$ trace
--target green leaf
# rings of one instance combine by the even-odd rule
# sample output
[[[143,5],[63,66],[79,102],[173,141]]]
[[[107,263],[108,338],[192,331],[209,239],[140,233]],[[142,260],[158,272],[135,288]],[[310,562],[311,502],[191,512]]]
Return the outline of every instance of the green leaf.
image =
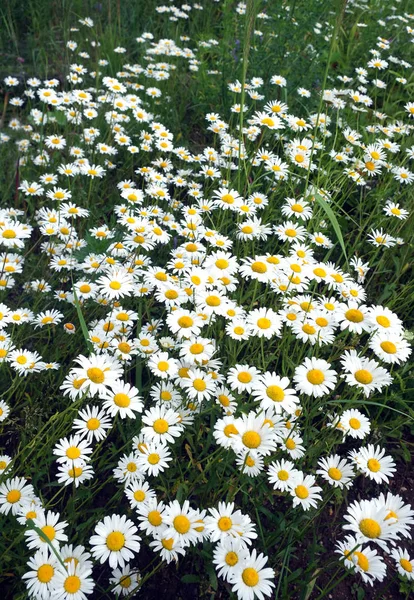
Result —
[[[200,577],[195,575],[189,574],[182,576],[181,581],[184,583],[199,583],[200,581]]]
[[[81,327],[82,332],[89,352],[93,354],[93,346],[89,338],[88,330],[81,309],[79,301],[77,296],[75,287],[72,281],[72,286],[74,297],[74,302],[77,312]]]
[[[339,223],[337,219],[335,214],[332,209],[323,197],[319,194],[315,192],[315,199],[318,204],[322,207],[326,214],[336,234],[344,255],[347,266],[348,266],[348,259],[343,238]]]
[[[35,525],[33,520],[29,518],[26,521],[26,523],[28,528],[34,530],[39,536],[42,540],[48,544],[52,552],[54,553],[61,564],[65,569],[66,571],[66,566],[63,560],[59,554],[56,549],[50,541],[49,537],[38,527]]]

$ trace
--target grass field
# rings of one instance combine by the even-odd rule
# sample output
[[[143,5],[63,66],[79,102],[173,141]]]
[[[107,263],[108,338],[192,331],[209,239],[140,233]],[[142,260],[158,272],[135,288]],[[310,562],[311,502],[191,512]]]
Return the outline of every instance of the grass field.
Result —
[[[413,284],[414,138],[414,6],[406,0],[336,0],[155,2],[151,0],[5,0],[0,6],[0,520],[0,586],[5,598],[77,600],[108,598],[286,600],[410,598],[413,592],[412,501],[413,408],[414,374],[410,348],[414,337]]]

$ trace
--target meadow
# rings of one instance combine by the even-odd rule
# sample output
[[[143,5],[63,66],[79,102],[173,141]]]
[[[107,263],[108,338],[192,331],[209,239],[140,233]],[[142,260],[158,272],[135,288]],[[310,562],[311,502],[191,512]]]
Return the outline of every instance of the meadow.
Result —
[[[140,0],[5,0],[0,7],[0,539],[0,588],[6,599],[65,600],[140,598],[240,600],[405,599],[412,597],[414,576],[412,466],[414,424],[412,342],[414,338],[413,222],[414,202],[414,6],[409,0],[245,0],[202,0],[195,2]]]

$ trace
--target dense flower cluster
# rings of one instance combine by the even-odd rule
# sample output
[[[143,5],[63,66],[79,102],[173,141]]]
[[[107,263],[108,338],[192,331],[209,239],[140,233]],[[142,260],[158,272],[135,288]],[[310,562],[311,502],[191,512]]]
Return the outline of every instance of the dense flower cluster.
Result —
[[[165,562],[177,561],[194,547],[210,541],[212,562],[218,574],[241,599],[263,598],[272,594],[275,572],[262,552],[257,521],[237,506],[237,492],[214,504],[162,496],[157,484],[179,460],[193,460],[188,434],[200,430],[238,483],[263,481],[296,510],[318,509],[333,489],[345,491],[364,477],[374,484],[388,483],[396,471],[396,463],[381,442],[370,438],[373,425],[363,402],[387,391],[412,353],[400,316],[371,298],[366,276],[375,266],[361,256],[343,257],[330,216],[337,200],[339,181],[360,190],[386,178],[398,191],[413,183],[414,146],[407,141],[413,130],[414,103],[401,107],[401,121],[376,109],[376,98],[388,85],[377,78],[378,73],[411,67],[406,61],[390,55],[391,41],[380,37],[367,62],[322,91],[319,109],[298,116],[278,97],[289,81],[276,74],[228,84],[235,99],[228,122],[216,111],[206,114],[206,130],[214,141],[196,154],[182,145],[156,113],[164,81],[177,76],[175,69],[199,69],[198,50],[218,44],[212,39],[192,49],[167,38],[156,41],[151,33],[143,33],[136,42],[145,47],[146,65],[125,63],[116,76],[107,75],[108,61],[99,59],[99,72],[88,69],[89,53],[78,50],[82,42],[68,41],[67,48],[77,59],[70,66],[68,90],[56,80],[29,79],[22,98],[13,94],[20,81],[6,77],[14,108],[29,103],[29,122],[13,116],[0,142],[16,144],[19,151],[21,208],[0,208],[0,363],[14,379],[41,377],[48,370],[68,406],[76,402],[77,413],[71,428],[49,450],[57,483],[78,490],[99,478],[98,459],[109,435],[134,422],[112,474],[124,497],[117,511],[98,520],[81,545],[73,546],[65,532],[69,523],[47,508],[47,500],[26,477],[16,476],[13,456],[1,456],[0,512],[24,525],[27,544],[32,553],[24,579],[30,597],[82,600],[93,591],[96,565],[108,563],[114,593],[126,596],[139,590],[141,575],[132,565],[144,542]],[[351,503],[344,517],[347,536],[336,545],[342,560],[368,583],[384,579],[387,566],[379,551],[393,559],[399,573],[412,580],[414,561],[400,542],[409,537],[414,512],[401,496],[379,492],[377,497]],[[399,226],[409,215],[398,193],[378,207],[378,227],[369,232],[361,247],[385,249],[404,243]],[[47,361],[49,345],[32,342],[39,330],[51,338],[58,331],[78,339],[77,349],[61,363]],[[305,461],[309,448],[307,428],[312,420],[335,441],[313,464]],[[45,278],[21,282],[31,244],[35,245]],[[99,195],[101,182],[116,181],[117,201],[108,211]],[[172,19],[188,19],[202,5],[158,7]],[[333,167],[338,178],[331,190],[321,188],[318,174]],[[13,404],[0,400],[0,420],[13,416]],[[313,94],[302,87],[296,91],[305,103]],[[361,112],[371,117],[364,128],[357,125]],[[404,15],[409,38],[413,16]],[[250,174],[246,185],[239,182],[244,169]],[[27,306],[16,306],[21,289]],[[93,27],[92,19],[82,19],[81,27]],[[236,10],[243,16],[245,8],[241,2]],[[122,169],[127,159],[133,170]]]

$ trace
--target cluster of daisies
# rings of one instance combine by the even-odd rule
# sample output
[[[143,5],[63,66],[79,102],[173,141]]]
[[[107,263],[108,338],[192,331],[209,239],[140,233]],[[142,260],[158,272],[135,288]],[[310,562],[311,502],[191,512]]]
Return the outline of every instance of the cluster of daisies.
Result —
[[[215,111],[206,115],[208,134],[216,141],[196,154],[175,142],[174,135],[157,117],[163,82],[174,76],[177,61],[187,61],[190,72],[198,70],[197,48],[180,47],[171,39],[156,40],[146,32],[136,42],[144,48],[145,65],[125,64],[115,77],[107,75],[109,61],[101,58],[95,63],[87,51],[78,51],[82,41],[68,41],[67,48],[77,57],[70,66],[70,90],[61,89],[58,79],[26,81],[25,98],[12,97],[9,104],[17,109],[27,101],[30,124],[14,116],[9,122],[10,133],[0,133],[2,143],[14,141],[19,152],[21,206],[0,209],[0,366],[14,379],[56,370],[56,391],[79,408],[70,432],[47,449],[54,459],[54,475],[61,486],[86,487],[96,478],[94,466],[105,449],[106,438],[129,420],[136,423],[128,452],[119,457],[111,475],[123,491],[131,520],[125,514],[109,514],[97,523],[87,546],[70,544],[66,530],[70,524],[48,509],[27,478],[15,476],[12,456],[0,456],[0,513],[13,515],[24,528],[28,549],[34,551],[24,578],[30,596],[41,599],[83,600],[95,587],[91,569],[106,563],[111,570],[108,582],[115,594],[131,595],[140,589],[141,573],[132,564],[143,541],[167,564],[202,542],[212,542],[212,564],[241,600],[272,594],[274,569],[265,566],[269,558],[250,547],[258,529],[248,514],[231,501],[194,509],[188,500],[167,502],[156,487],[158,476],[175,483],[177,461],[186,461],[185,436],[195,428],[213,440],[214,450],[243,482],[265,478],[278,496],[284,495],[294,510],[318,508],[334,488],[350,489],[359,476],[374,484],[388,483],[397,467],[383,446],[367,443],[372,424],[362,402],[391,385],[397,368],[409,359],[411,351],[400,317],[385,306],[369,302],[365,276],[375,264],[353,256],[348,269],[331,260],[335,242],[325,232],[329,228],[320,216],[320,202],[329,205],[335,194],[312,182],[312,174],[339,162],[340,173],[356,191],[380,178],[398,186],[412,183],[414,175],[407,167],[414,155],[406,141],[413,128],[408,119],[396,121],[372,108],[368,84],[379,90],[385,87],[372,77],[389,62],[381,57],[390,51],[390,42],[381,38],[364,68],[357,68],[355,77],[339,76],[342,86],[324,91],[323,110],[296,117],[286,104],[261,93],[267,84],[284,89],[287,79],[276,74],[267,82],[255,76],[243,86],[239,81],[229,84],[229,91],[252,99],[233,104],[232,113],[246,112],[242,137]],[[366,544],[376,544],[395,559],[398,572],[410,579],[414,563],[400,539],[408,538],[414,512],[399,496],[381,494],[378,498],[353,503],[344,517],[352,534],[337,546],[346,566],[361,574],[364,581],[383,580],[387,566],[376,550]],[[375,246],[388,247],[405,241],[399,235],[399,224],[410,215],[395,199],[388,199],[379,214],[390,231],[373,229],[366,239]],[[307,455],[307,420],[314,420],[323,432],[333,437],[336,449],[303,471],[301,459]],[[66,365],[49,362],[34,349],[37,340],[46,356],[52,336],[76,336],[78,354],[66,357]],[[21,283],[26,257],[33,248],[41,264],[41,278]],[[108,177],[118,176],[116,206],[100,204],[100,191]],[[264,183],[244,191],[236,184],[239,166],[251,169],[253,178]],[[353,115],[368,112],[370,124],[360,131],[349,126]],[[171,19],[188,18],[192,8],[159,10]],[[19,291],[33,300],[33,308],[14,308]],[[74,133],[62,135],[56,111],[69,123]],[[0,421],[7,421],[12,407],[0,400]],[[359,408],[336,409],[340,395]],[[388,54],[388,61],[402,70],[411,65]],[[102,210],[102,220],[91,219],[95,204]],[[12,90],[21,83],[8,76],[4,83]],[[414,116],[412,102],[404,106],[408,117]],[[305,100],[313,96],[302,87],[298,94]],[[300,181],[308,173],[311,183],[302,189]],[[82,27],[94,27],[90,19],[81,20]],[[19,334],[34,329],[38,338]],[[134,166],[125,177],[123,163]],[[215,46],[214,39],[198,47]],[[94,65],[91,70],[83,65],[88,60]]]

